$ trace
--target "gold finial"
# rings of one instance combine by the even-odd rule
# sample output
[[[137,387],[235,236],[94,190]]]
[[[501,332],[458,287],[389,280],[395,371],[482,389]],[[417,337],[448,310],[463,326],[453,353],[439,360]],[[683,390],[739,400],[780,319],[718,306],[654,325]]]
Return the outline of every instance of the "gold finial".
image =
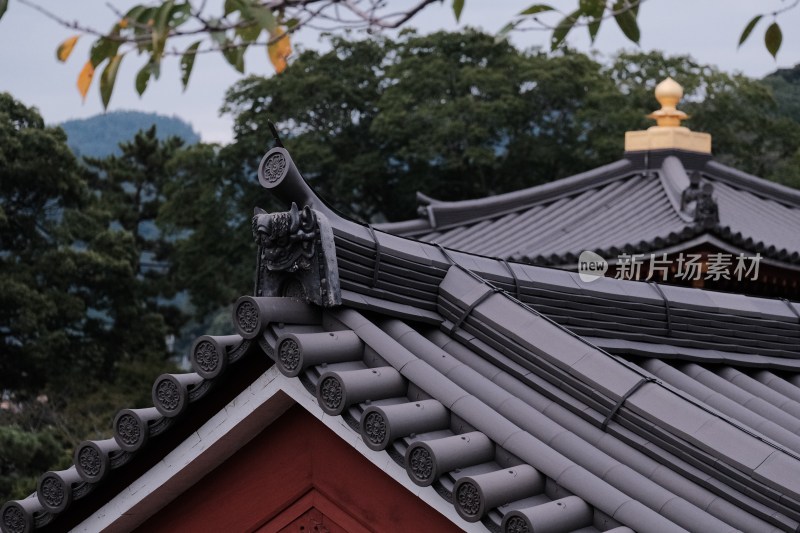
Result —
[[[650,114],[647,118],[656,119],[658,127],[676,127],[680,126],[682,120],[689,118],[687,114],[675,108],[683,95],[683,87],[670,77],[668,77],[658,84],[655,89],[655,95],[658,102],[662,105],[661,109]]]
[[[670,77],[668,77],[656,86],[654,95],[663,108],[652,113],[646,117],[656,120],[657,124],[644,131],[628,131],[625,135],[625,152],[632,152],[671,149],[677,149],[707,154],[711,154],[711,137],[708,133],[693,132],[681,125],[681,121],[689,118],[687,114],[675,108],[683,96],[683,87]]]

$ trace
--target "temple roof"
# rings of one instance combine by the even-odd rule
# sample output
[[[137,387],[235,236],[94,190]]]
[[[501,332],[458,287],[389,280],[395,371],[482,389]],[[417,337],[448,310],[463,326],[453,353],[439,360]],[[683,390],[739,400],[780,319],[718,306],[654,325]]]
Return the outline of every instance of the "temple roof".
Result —
[[[250,360],[265,361],[269,369],[251,376],[252,386],[206,417],[196,435],[235,433],[264,402],[286,393],[320,419],[340,421],[340,436],[385,470],[401,467],[425,503],[454,510],[448,515],[459,528],[495,531],[699,531],[797,531],[800,523],[800,305],[795,302],[613,279],[584,282],[574,273],[478,255],[378,231],[338,216],[306,185],[285,149],[275,148],[263,158],[258,179],[290,210],[254,217],[254,234],[260,246],[256,293],[241,297],[234,306],[231,336],[198,338],[191,351],[192,373],[158,376],[153,387],[153,409],[119,411],[113,440],[80,443],[71,469],[43,474],[38,491],[25,500],[9,502],[1,510],[3,530],[17,532],[67,523],[85,496],[144,461],[159,461],[158,442],[192,423],[191,414],[219,395],[230,394],[227,378],[248,378],[240,369]],[[136,489],[90,506],[84,529],[125,516],[129,528]],[[134,485],[154,476],[172,460],[153,466]],[[629,160],[604,170],[611,177],[633,165]],[[679,167],[667,156],[657,179]],[[150,514],[169,501],[168,495],[147,507]]]
[[[375,226],[385,231],[477,254],[542,265],[575,265],[582,250],[594,251],[608,260],[622,253],[646,253],[667,251],[678,246],[689,246],[709,240],[733,253],[758,253],[778,264],[797,268],[800,262],[800,192],[737,170],[706,157],[678,150],[661,150],[653,152],[630,152],[622,160],[581,174],[535,187],[481,199],[451,202],[437,201],[419,194],[421,218]]]

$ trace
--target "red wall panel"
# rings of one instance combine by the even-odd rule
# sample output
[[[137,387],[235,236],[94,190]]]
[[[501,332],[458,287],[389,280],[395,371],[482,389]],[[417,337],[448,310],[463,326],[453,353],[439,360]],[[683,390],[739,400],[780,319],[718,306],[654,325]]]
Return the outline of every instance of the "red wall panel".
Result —
[[[310,531],[305,524],[329,521],[331,532],[337,527],[349,531],[363,530],[383,532],[460,531],[455,525],[405,489],[343,441],[302,407],[295,405],[226,461],[140,526],[139,531],[154,532],[193,531],[197,532]]]

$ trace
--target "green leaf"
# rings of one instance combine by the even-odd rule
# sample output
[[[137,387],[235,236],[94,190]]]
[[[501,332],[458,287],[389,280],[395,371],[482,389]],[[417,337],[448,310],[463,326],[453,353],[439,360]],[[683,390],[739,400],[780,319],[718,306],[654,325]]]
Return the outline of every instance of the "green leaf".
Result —
[[[263,30],[261,27],[254,23],[247,26],[241,27],[236,29],[235,33],[241,37],[242,41],[247,42],[252,42],[256,41]]]
[[[294,28],[299,24],[299,20],[296,18],[292,18],[288,20],[285,23],[287,27],[290,30]]]
[[[460,20],[460,17],[463,9],[465,0],[453,0],[452,8],[457,22],[461,21]]]
[[[174,0],[168,0],[159,7],[155,15],[154,24],[152,32],[152,44],[153,42],[152,55],[157,62],[162,55],[169,32],[168,24],[171,12],[174,4]]]
[[[590,21],[587,25],[588,30],[591,42],[594,43],[601,24],[602,18],[595,18]]]
[[[174,28],[186,22],[191,16],[191,5],[187,2],[182,4],[176,5],[172,8],[170,15],[170,26]]]
[[[766,30],[764,39],[765,45],[770,54],[775,58],[782,43],[782,32],[777,22],[773,22]]]
[[[0,19],[4,15],[7,9],[8,5],[8,0],[0,0]]]
[[[532,15],[543,12],[552,11],[555,9],[549,5],[541,4],[534,4],[522,11],[518,14],[519,16],[528,15]]]
[[[154,16],[156,12],[156,8],[140,6],[137,6],[131,10],[132,15],[129,21],[129,27],[133,26],[133,32],[135,36],[140,37],[149,36],[152,31],[152,27],[154,23]],[[143,52],[152,49],[152,39],[139,39],[136,44],[138,51]],[[142,7],[142,9],[137,8]]]
[[[236,11],[241,10],[242,6],[241,0],[225,0],[224,7],[224,17]]]
[[[137,74],[135,82],[135,86],[138,93],[140,97],[146,89],[152,74],[152,63],[149,62],[141,68]]]
[[[211,31],[210,35],[213,41],[216,42],[219,47],[223,47],[228,45],[229,43],[228,39],[224,31]],[[208,20],[209,27],[214,28],[219,27],[220,19],[212,18]]]
[[[90,51],[90,61],[95,68],[105,60],[116,55],[121,43],[118,41],[113,41],[104,37],[99,37],[94,43]]]
[[[137,12],[135,20],[137,24],[144,26],[149,26],[148,22],[151,20],[155,21],[153,18],[156,12],[156,8],[152,7],[137,6],[130,11],[134,11],[137,7],[145,7],[142,10]]]
[[[223,49],[222,53],[231,66],[233,66],[238,72],[243,73],[244,71],[244,56],[245,46],[238,46],[234,48]]]
[[[242,10],[242,14],[256,22],[261,27],[266,30],[271,34],[277,29],[277,23],[272,12],[269,8],[259,5],[251,5]]]
[[[151,62],[150,68],[152,74],[155,79],[159,79],[160,75],[160,62]]]
[[[602,22],[602,18],[605,10],[606,4],[604,0],[580,0],[579,4],[579,8],[583,16],[588,20],[587,27],[591,42],[594,42]]]
[[[751,33],[752,31],[763,16],[764,15],[757,15],[747,24],[742,33],[739,41],[738,46],[739,47],[744,43]]]
[[[136,5],[127,12],[123,18],[131,22],[138,22],[139,17],[146,8],[146,6],[142,5]]]
[[[640,39],[640,31],[638,26],[636,14],[626,0],[620,0],[615,3],[613,9],[615,11],[619,11],[619,13],[615,15],[615,19],[619,27],[625,36],[631,41],[638,44]]]
[[[601,0],[579,0],[579,8],[582,14],[593,18],[597,18],[601,17],[604,11],[605,7],[605,1]]]
[[[168,0],[159,7],[155,17],[155,30],[161,33],[165,33],[168,27],[168,24],[174,4],[174,0]]]
[[[104,109],[107,109],[116,79],[119,66],[124,54],[120,54],[112,57],[101,75],[100,82],[100,91]]]
[[[187,48],[181,58],[180,65],[182,78],[183,90],[185,91],[187,87],[189,78],[196,58],[196,52],[202,41],[198,41]]]
[[[569,32],[578,20],[580,16],[580,10],[577,10],[566,16],[556,27],[553,31],[551,39],[551,50],[554,50],[560,46],[564,41]]]

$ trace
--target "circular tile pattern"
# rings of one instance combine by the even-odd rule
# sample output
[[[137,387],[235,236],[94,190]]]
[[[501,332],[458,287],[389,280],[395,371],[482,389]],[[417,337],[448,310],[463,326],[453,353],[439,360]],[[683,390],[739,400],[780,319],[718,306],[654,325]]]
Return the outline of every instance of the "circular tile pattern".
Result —
[[[3,524],[6,530],[10,533],[24,533],[26,526],[26,520],[23,512],[18,506],[8,506],[3,513]]]
[[[122,442],[129,446],[133,446],[137,444],[142,436],[140,425],[134,416],[130,414],[125,414],[118,418],[116,432]]]
[[[279,180],[282,176],[286,167],[286,159],[284,155],[278,152],[276,152],[264,161],[262,169],[262,174],[265,180],[269,183],[273,183]]]
[[[457,491],[456,498],[457,504],[462,512],[467,516],[474,517],[478,515],[480,510],[480,495],[478,489],[472,482],[466,481],[460,485]]]
[[[300,360],[300,349],[297,342],[291,338],[286,338],[281,343],[279,347],[278,354],[279,358],[284,369],[290,372],[295,370],[298,368]]]
[[[530,533],[528,526],[526,521],[518,516],[513,516],[507,521],[505,529],[505,533]]]
[[[97,476],[100,472],[101,468],[101,460],[99,452],[91,446],[85,446],[80,451],[78,457],[78,462],[80,467],[86,475],[93,477]]]
[[[343,400],[343,391],[340,381],[334,377],[330,376],[323,380],[320,386],[320,396],[325,406],[332,410],[338,409],[341,405]]]
[[[169,379],[163,379],[158,384],[156,388],[156,395],[158,403],[167,411],[173,411],[177,409],[180,404],[181,395],[177,384],[173,381]]]
[[[209,341],[200,341],[195,347],[194,352],[194,359],[197,367],[207,373],[211,373],[215,371],[219,364],[219,355],[215,346]]]
[[[242,331],[249,334],[255,332],[258,326],[258,311],[252,302],[248,301],[244,301],[239,304],[236,315],[238,324]]]
[[[40,494],[48,506],[54,509],[60,507],[65,498],[64,484],[57,478],[52,476],[46,478],[42,483],[39,489]]]
[[[429,450],[421,446],[418,446],[413,449],[409,455],[409,468],[413,476],[420,482],[426,482],[430,480],[433,475],[433,460]]]
[[[378,411],[372,411],[366,415],[363,427],[365,435],[370,442],[375,445],[378,446],[383,444],[387,436],[387,426],[384,417]]]

